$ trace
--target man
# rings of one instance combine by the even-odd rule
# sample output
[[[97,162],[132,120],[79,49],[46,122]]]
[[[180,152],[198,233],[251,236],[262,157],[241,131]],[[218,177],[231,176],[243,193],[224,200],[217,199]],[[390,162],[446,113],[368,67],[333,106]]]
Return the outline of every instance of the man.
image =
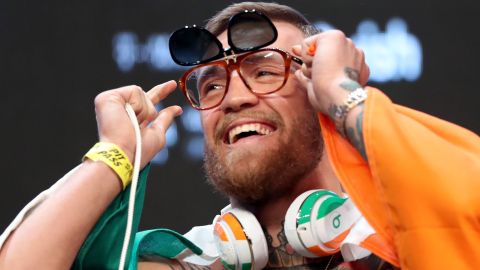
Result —
[[[363,95],[369,72],[362,52],[340,31],[332,31],[313,35],[307,21],[295,11],[281,5],[258,3],[243,3],[230,6],[211,19],[207,27],[221,42],[224,48],[228,48],[226,24],[229,18],[242,11],[256,9],[273,20],[279,36],[269,47],[279,48],[302,59],[303,65],[293,64],[285,84],[277,91],[262,96],[252,91],[236,69],[230,70],[230,79],[221,102],[201,112],[206,147],[205,164],[208,177],[215,186],[230,197],[232,206],[249,209],[263,227],[269,246],[268,268],[296,267],[330,269],[357,265],[343,263],[339,253],[310,260],[292,251],[285,239],[283,224],[286,211],[298,195],[313,189],[328,189],[340,195],[345,190],[386,245],[394,250],[389,262],[405,269],[467,268],[480,264],[478,199],[474,192],[480,187],[477,180],[480,170],[480,144],[478,136],[461,128],[426,115],[393,104],[376,89],[368,88],[368,99]],[[102,162],[87,158],[47,199],[28,215],[9,237],[1,249],[0,269],[65,269],[70,267],[92,228],[122,189],[122,183],[117,173]],[[100,142],[116,144],[131,161],[135,154],[135,136],[124,107],[127,102],[132,105],[141,128],[142,142],[142,168],[165,145],[165,130],[182,110],[176,105],[156,113],[154,106],[175,89],[175,83],[171,81],[155,87],[146,93],[136,86],[129,86],[107,91],[97,96],[95,102]],[[140,262],[139,267],[198,267],[186,263],[158,258],[155,262]],[[358,266],[379,269],[392,267],[372,255],[358,261]],[[352,92],[360,94],[353,98]]]

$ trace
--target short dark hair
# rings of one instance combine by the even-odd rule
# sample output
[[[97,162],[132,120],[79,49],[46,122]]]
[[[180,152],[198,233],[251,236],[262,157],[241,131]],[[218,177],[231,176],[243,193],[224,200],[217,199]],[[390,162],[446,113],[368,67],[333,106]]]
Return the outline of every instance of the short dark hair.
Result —
[[[290,23],[302,31],[306,37],[319,33],[320,31],[312,24],[298,11],[288,6],[275,3],[259,2],[242,2],[233,4],[220,11],[207,21],[205,28],[213,34],[217,36],[226,30],[229,20],[232,16],[245,10],[250,10],[254,9],[259,12],[263,13],[273,21],[275,20]]]

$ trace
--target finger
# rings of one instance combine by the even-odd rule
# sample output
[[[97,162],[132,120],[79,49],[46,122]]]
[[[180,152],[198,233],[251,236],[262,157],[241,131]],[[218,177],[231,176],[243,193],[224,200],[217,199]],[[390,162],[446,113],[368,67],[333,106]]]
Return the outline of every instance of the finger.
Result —
[[[142,150],[144,151],[142,155],[147,161],[151,159],[160,150],[165,147],[166,141],[166,134],[167,130],[173,122],[175,117],[180,115],[182,113],[182,109],[178,106],[170,106],[160,111],[156,119],[152,122],[150,126],[144,130],[143,136],[143,146]]]
[[[311,56],[314,56],[316,51],[316,43],[314,43],[312,42],[307,49],[307,54]]]
[[[301,70],[304,76],[308,78],[311,78],[311,68],[308,67],[307,64],[303,63],[301,67]]]
[[[179,106],[173,105],[175,106],[170,106],[164,109],[159,112],[157,118],[151,123],[150,128],[154,131],[157,136],[164,136],[168,128],[172,123],[175,117],[181,115],[183,111],[182,110],[180,106]]]
[[[143,128],[147,126],[148,126],[148,124],[155,119],[158,115],[157,109],[156,109],[154,104],[151,101],[151,100],[146,97],[145,98],[145,112],[146,112],[142,122],[141,121],[140,127]]]
[[[147,96],[150,101],[154,104],[157,104],[175,90],[177,85],[175,81],[173,80],[157,85],[147,92]]]
[[[310,81],[310,79],[304,75],[302,71],[301,70],[297,70],[296,72],[295,70],[295,75],[298,80],[299,80],[302,85],[306,87],[307,85]]]
[[[124,106],[126,103],[130,104],[134,111],[136,115],[137,115],[141,114],[144,107],[144,102],[145,98],[144,97],[145,94],[141,87],[135,85],[131,85],[129,86],[122,87],[112,90],[116,94],[114,95],[110,95],[110,97],[118,101],[120,101]]]
[[[136,86],[132,86],[130,87],[123,87],[118,89],[118,93],[124,98],[126,99],[126,103],[130,104],[134,111],[136,115],[140,127],[145,127],[149,121],[155,119],[157,113],[154,106],[151,101],[147,98],[146,94],[140,87]]]
[[[366,64],[365,59],[365,55],[364,51],[360,48],[357,48],[357,51],[360,56],[359,64],[360,68],[359,73],[359,77],[358,82],[361,84],[359,85],[365,86],[368,80],[370,73],[369,66]]]
[[[299,57],[303,56],[301,55],[302,49],[302,45],[298,44],[300,45],[296,45],[292,46],[292,49],[291,50],[294,55]]]
[[[302,45],[302,53],[307,54],[308,54],[308,52],[312,53],[315,48],[316,51],[316,39],[320,36],[318,35],[314,35],[316,36],[311,36],[304,39]]]
[[[367,83],[369,78],[370,72],[369,66],[365,63],[364,62],[360,71],[359,78],[359,84],[363,86],[365,86]]]
[[[139,125],[142,127],[144,122],[148,115],[148,106],[147,106],[145,93],[141,87],[133,85],[135,86],[124,87],[117,89],[117,93],[123,98],[125,103],[130,105],[134,112],[137,119]]]
[[[317,43],[320,38],[322,38],[323,34],[321,33],[319,34],[305,38],[302,44],[302,54],[312,57],[315,55],[317,47]]]
[[[364,51],[360,48],[358,48],[356,47],[357,54],[359,59],[358,58],[358,62],[359,66],[363,65],[365,62],[365,56]]]
[[[301,57],[304,63],[307,67],[311,67],[312,65],[313,59],[315,55],[317,44],[316,46],[317,39],[316,41],[315,35],[314,37],[310,37],[305,39],[302,43],[301,50]]]

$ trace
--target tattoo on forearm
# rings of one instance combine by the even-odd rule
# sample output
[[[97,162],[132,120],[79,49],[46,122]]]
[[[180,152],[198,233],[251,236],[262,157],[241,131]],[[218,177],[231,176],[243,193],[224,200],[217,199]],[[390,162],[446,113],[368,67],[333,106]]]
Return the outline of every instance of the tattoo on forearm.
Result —
[[[342,136],[346,137],[350,137],[349,132],[355,134],[355,129],[351,130],[345,127],[345,123],[348,113],[347,104],[330,104],[327,112],[330,117],[334,122],[337,130]],[[346,79],[339,84],[341,88],[348,91],[348,92],[352,92],[356,90],[362,86],[358,83],[359,72],[353,68],[345,67],[344,71]]]
[[[328,109],[328,114],[333,121],[335,125],[336,129],[341,135],[345,137],[346,136],[344,133],[343,127],[345,119],[345,112],[347,108],[345,104],[340,106],[335,104],[330,104],[329,108]]]
[[[359,105],[358,107],[362,108],[362,109],[358,114],[356,117],[354,126],[353,127],[348,125],[348,122],[347,124],[346,133],[348,139],[352,144],[359,152],[366,161],[367,161],[367,157],[366,152],[363,135],[363,109],[363,105]]]

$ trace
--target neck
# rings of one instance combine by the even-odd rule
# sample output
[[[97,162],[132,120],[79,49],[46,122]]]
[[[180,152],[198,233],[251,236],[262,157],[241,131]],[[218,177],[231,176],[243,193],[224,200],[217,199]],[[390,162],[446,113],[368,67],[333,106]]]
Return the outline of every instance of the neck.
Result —
[[[269,248],[269,266],[274,267],[284,267],[298,265],[303,265],[309,262],[307,259],[294,252],[292,248],[287,243],[283,228],[283,224],[286,212],[293,201],[301,194],[306,191],[314,189],[327,189],[341,195],[342,190],[341,186],[333,171],[327,156],[324,154],[321,160],[315,169],[296,183],[291,192],[285,195],[270,199],[260,205],[241,205],[236,201],[231,199],[232,206],[241,206],[254,213],[264,230],[266,235]],[[329,258],[320,258],[322,264],[327,263],[322,261],[331,259]]]
[[[342,191],[341,185],[334,173],[326,154],[323,154],[321,160],[315,168],[311,172],[301,179],[297,181],[295,185],[291,191],[283,196],[274,197],[266,201],[260,205],[250,206],[252,205],[240,205],[253,212],[261,224],[267,229],[280,227],[284,219],[287,210],[291,204],[298,196],[306,191],[314,189],[327,189],[341,195]],[[238,205],[238,203],[232,200],[232,205]]]

